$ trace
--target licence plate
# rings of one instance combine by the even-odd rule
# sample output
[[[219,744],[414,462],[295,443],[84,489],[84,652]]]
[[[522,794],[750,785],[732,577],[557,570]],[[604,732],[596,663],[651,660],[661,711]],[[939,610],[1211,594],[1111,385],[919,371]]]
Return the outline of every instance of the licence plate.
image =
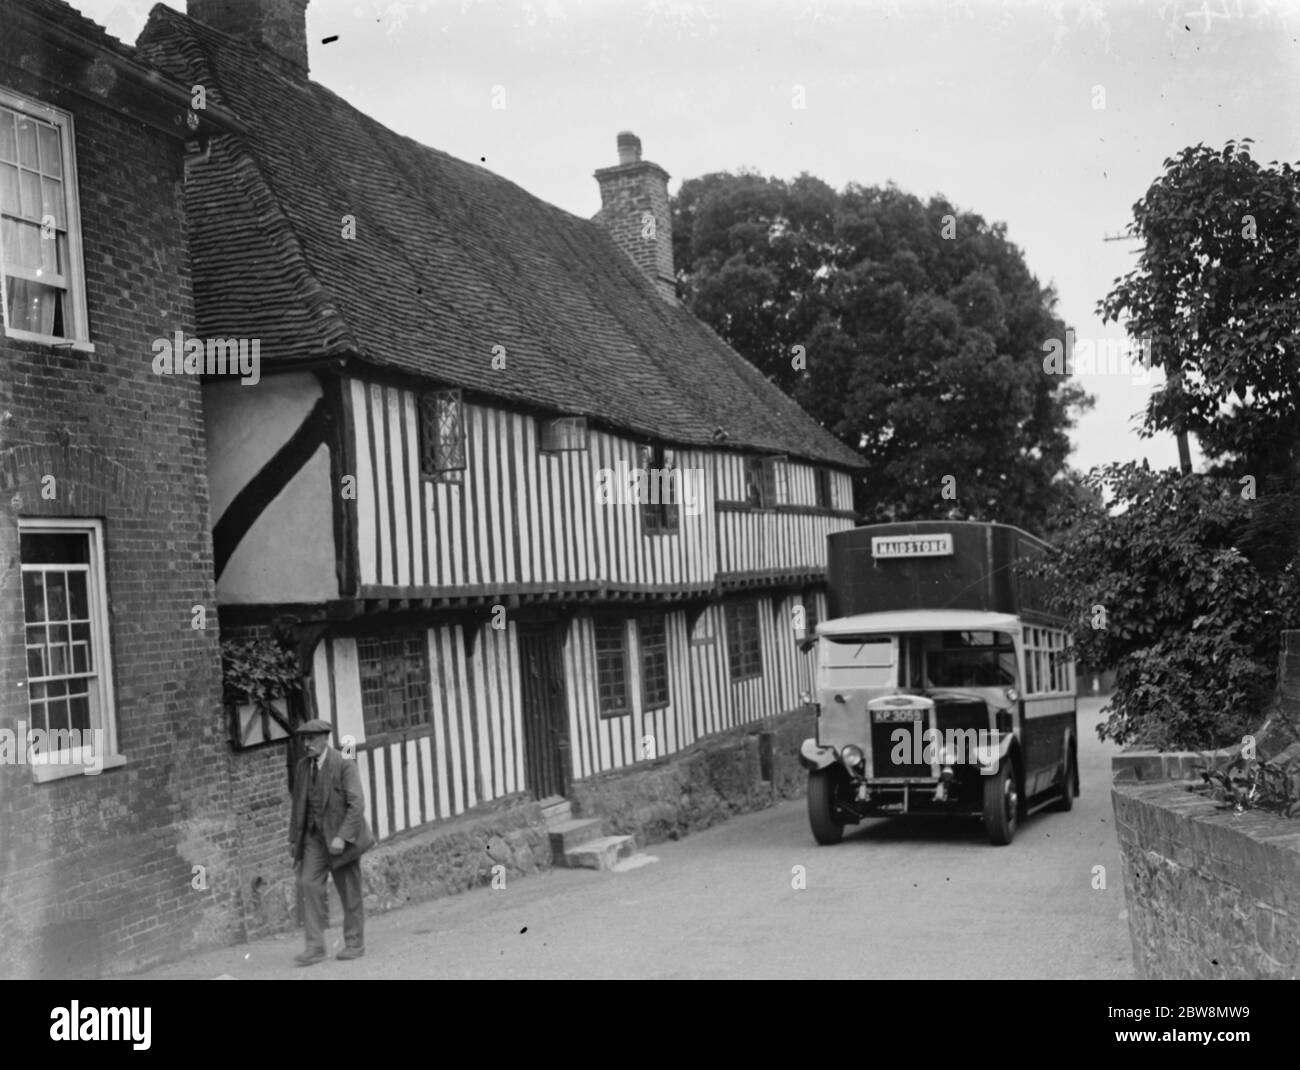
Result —
[[[912,722],[919,722],[923,720],[922,711],[917,709],[907,709],[903,708],[893,709],[887,708],[873,711],[874,719],[877,723]]]

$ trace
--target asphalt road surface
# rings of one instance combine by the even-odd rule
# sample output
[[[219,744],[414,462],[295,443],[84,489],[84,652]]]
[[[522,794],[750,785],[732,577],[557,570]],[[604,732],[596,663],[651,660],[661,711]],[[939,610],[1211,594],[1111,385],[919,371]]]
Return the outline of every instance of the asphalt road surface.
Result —
[[[1127,979],[1133,976],[1122,879],[1109,795],[1109,760],[1115,749],[1095,739],[1101,701],[1089,698],[1079,705],[1081,795],[1071,813],[1043,811],[1022,822],[1011,846],[992,847],[976,818],[915,817],[873,820],[848,831],[841,845],[819,848],[812,840],[802,799],[740,817],[677,842],[649,846],[634,868],[612,873],[560,870],[512,882],[505,890],[481,889],[367,919],[367,953],[361,960],[296,968],[291,960],[303,945],[299,932],[188,959],[144,977],[325,978],[871,978],[904,979],[1062,978]],[[336,917],[327,935],[332,952],[342,943]]]

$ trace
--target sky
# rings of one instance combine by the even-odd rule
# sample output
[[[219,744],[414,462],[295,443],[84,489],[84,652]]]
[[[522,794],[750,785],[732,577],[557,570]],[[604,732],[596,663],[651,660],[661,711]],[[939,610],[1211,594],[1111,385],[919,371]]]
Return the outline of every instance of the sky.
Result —
[[[1300,0],[1199,0],[1040,2],[925,0],[452,0],[311,0],[306,17],[311,77],[391,129],[460,158],[480,164],[561,208],[588,218],[601,207],[593,170],[616,163],[615,134],[629,129],[642,139],[644,157],[669,171],[671,193],[688,177],[746,168],[788,179],[806,171],[834,186],[894,184],[925,199],[937,194],[991,222],[1003,222],[1035,276],[1058,293],[1057,312],[1076,333],[1076,351],[1124,339],[1122,325],[1102,325],[1096,304],[1137,261],[1136,241],[1104,241],[1129,225],[1132,206],[1163,171],[1163,162],[1186,146],[1252,138],[1257,161],[1300,161]],[[1173,437],[1139,438],[1137,418],[1159,376],[1113,361],[1111,370],[1078,377],[1097,402],[1072,432],[1076,468],[1146,457],[1154,468],[1177,465]],[[72,0],[75,7],[129,44],[141,31],[152,3],[141,0]]]

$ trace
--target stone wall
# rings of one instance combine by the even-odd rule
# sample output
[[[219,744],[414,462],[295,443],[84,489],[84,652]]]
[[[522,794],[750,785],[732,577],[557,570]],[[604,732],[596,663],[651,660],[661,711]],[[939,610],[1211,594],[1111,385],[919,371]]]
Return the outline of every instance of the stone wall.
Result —
[[[1121,856],[1135,966],[1141,979],[1201,978],[1300,978],[1300,821],[1253,810],[1237,815],[1209,797],[1189,791],[1190,781],[1126,778],[1113,784],[1112,798]]]
[[[639,847],[704,829],[737,814],[765,808],[780,799],[801,796],[806,788],[806,774],[797,760],[801,742],[815,734],[815,715],[809,706],[707,738],[678,753],[633,768],[592,777],[572,786],[571,795],[575,815],[604,817],[607,834],[634,835]]]
[[[367,852],[362,859],[364,905],[369,915],[491,884],[496,866],[507,883],[550,868],[552,861],[548,834],[539,806],[530,797],[515,795],[489,803],[461,816],[388,841]],[[300,927],[295,880],[285,847],[283,865],[268,866],[259,877],[258,895],[247,918],[250,934],[264,935],[279,931],[292,931]],[[328,885],[330,925],[341,925],[342,911],[332,880]],[[336,927],[330,936],[341,941],[341,933]],[[288,829],[287,801],[283,824]]]

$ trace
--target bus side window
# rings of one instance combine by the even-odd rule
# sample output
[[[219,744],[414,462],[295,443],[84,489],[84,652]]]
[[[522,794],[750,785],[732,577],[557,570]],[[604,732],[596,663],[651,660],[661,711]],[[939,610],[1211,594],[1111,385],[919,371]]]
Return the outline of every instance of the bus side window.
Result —
[[[1025,640],[1024,649],[1026,673],[1026,685],[1025,690],[1026,694],[1034,694],[1038,692],[1037,651],[1037,629],[1032,627],[1025,630]]]

